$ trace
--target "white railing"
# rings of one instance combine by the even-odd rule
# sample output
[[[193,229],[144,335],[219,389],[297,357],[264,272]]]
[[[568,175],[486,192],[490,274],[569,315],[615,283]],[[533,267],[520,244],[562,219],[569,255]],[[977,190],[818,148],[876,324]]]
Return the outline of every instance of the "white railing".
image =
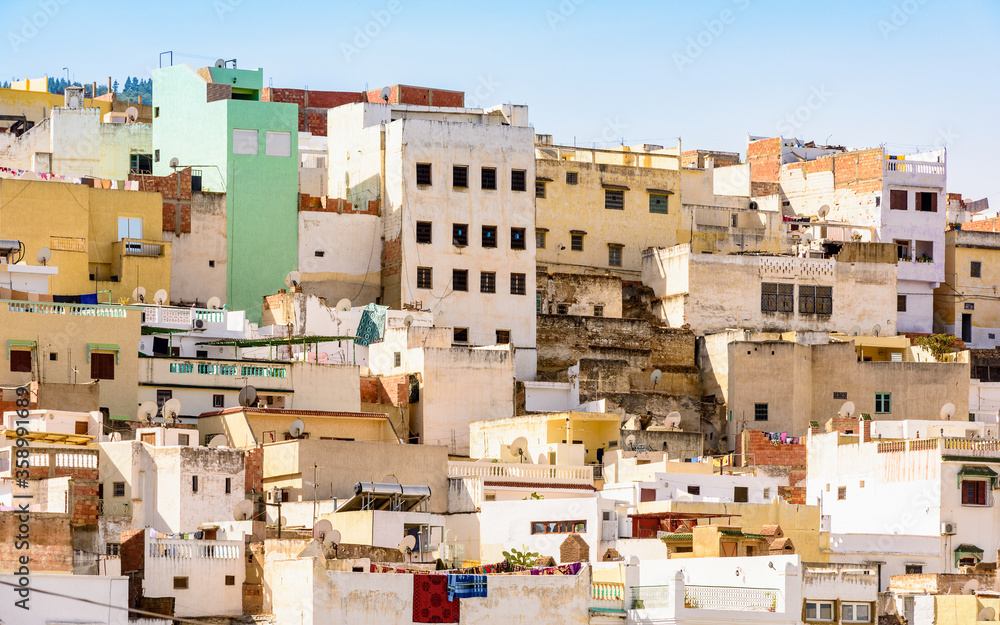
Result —
[[[149,557],[154,558],[189,559],[233,559],[242,558],[243,544],[237,541],[188,540],[178,539],[154,539],[149,542]]]
[[[62,314],[101,317],[123,318],[127,317],[127,310],[124,306],[106,305],[58,304],[43,302],[8,302],[8,312],[15,312]]]
[[[28,467],[49,467],[49,455],[46,453],[29,453],[28,460]]]
[[[191,324],[191,309],[163,308],[158,308],[157,320],[159,323],[174,324]],[[148,308],[147,313],[148,316]]]
[[[635,610],[665,608],[669,607],[671,587],[670,585],[660,585],[656,586],[631,586],[630,591],[631,599],[629,608]]]
[[[894,172],[920,174],[945,175],[945,165],[941,163],[886,159],[884,170],[888,172]]]
[[[223,323],[225,314],[223,311],[215,310],[196,310],[194,312],[195,319],[200,319],[212,323]]]
[[[593,466],[561,466],[508,463],[453,462],[449,466],[449,477],[457,478],[464,477],[475,477],[515,481],[520,480],[532,480],[593,483]]]
[[[685,608],[698,609],[761,612],[776,612],[779,600],[779,590],[772,589],[705,586],[685,585],[684,590]]]
[[[944,448],[950,452],[958,451],[972,453],[961,453],[958,455],[968,455],[972,456],[983,455],[991,455],[983,452],[1000,452],[1000,440],[994,439],[988,439],[944,438]]]
[[[81,468],[96,469],[98,466],[98,457],[97,452],[89,452],[63,453],[55,453],[55,466],[59,468]]]

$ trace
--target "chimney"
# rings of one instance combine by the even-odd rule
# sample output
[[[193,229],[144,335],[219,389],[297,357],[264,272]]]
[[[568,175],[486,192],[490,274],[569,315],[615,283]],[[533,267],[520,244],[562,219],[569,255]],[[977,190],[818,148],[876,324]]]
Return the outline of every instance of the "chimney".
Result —
[[[820,433],[820,429],[818,421],[809,421],[809,431],[811,435],[816,435]]]
[[[871,428],[872,422],[870,418],[866,418],[865,416],[861,416],[859,420],[859,429],[861,433],[862,437],[861,442],[871,442]]]
[[[116,98],[112,91],[112,79],[109,75],[107,85],[107,93],[111,102],[115,102]]]
[[[143,98],[142,94],[139,94],[138,99],[138,104],[141,106],[143,103]]]

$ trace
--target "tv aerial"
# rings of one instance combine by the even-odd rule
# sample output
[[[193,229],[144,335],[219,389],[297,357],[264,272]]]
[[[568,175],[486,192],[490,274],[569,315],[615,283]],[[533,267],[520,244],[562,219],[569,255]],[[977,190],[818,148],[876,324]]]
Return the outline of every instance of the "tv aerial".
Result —
[[[224,68],[226,67],[226,63],[225,59],[221,58],[220,58],[215,61],[214,66],[216,68]]]
[[[660,369],[656,369],[650,373],[650,380],[654,387],[662,378],[662,372]]]
[[[404,319],[403,323],[406,328],[410,327],[414,321],[414,319],[412,315],[407,315]]]
[[[249,500],[245,499],[240,501],[235,505],[233,513],[234,520],[239,521],[249,520],[252,516],[253,512],[253,502]]]
[[[314,538],[322,541],[326,534],[333,531],[332,523],[326,519],[322,519],[315,522],[312,532],[313,539]]]
[[[518,456],[521,462],[523,462],[527,448],[528,443],[526,437],[517,437],[509,446],[510,455]]]
[[[180,166],[180,163],[178,158],[176,157],[172,157],[169,162],[169,166],[173,169],[175,169]]]
[[[144,421],[150,423],[154,422],[154,418],[158,411],[158,407],[155,401],[148,400],[144,402],[138,407],[137,416],[137,421]]]
[[[818,215],[821,219],[825,219],[830,212],[831,209],[829,205],[822,205],[818,211]]]
[[[167,291],[164,289],[158,289],[154,295],[154,303],[158,305],[162,305],[167,303],[168,297]]]
[[[850,336],[860,336],[861,332],[861,329],[859,325],[856,325],[851,328],[850,332]]]
[[[398,543],[398,549],[404,556],[408,556],[412,553],[416,546],[416,537],[412,535],[408,535]]]
[[[302,280],[300,271],[293,270],[286,275],[285,282],[286,285],[289,289],[301,286],[301,282]]]
[[[216,296],[211,296],[205,306],[209,309],[216,310],[221,308],[221,302],[220,298]]]
[[[241,389],[238,396],[238,403],[245,408],[254,406],[257,401],[257,392],[255,387],[249,385]]]
[[[673,411],[668,414],[665,419],[665,425],[672,429],[678,429],[681,422],[681,415],[678,411]]]
[[[51,249],[47,247],[42,247],[37,253],[36,258],[37,262],[42,265],[45,266],[50,259],[51,259],[52,253]]]
[[[165,421],[169,421],[175,423],[179,417],[179,413],[181,408],[181,403],[179,399],[175,398],[171,398],[163,404],[162,410]]]
[[[301,436],[304,431],[304,422],[300,419],[296,419],[292,421],[289,427],[289,433],[292,437],[297,438]]]
[[[871,332],[872,336],[878,337],[881,331],[881,325],[876,323],[872,328]]]
[[[128,122],[133,123],[138,120],[139,112],[137,108],[133,106],[129,106],[125,112]]]
[[[133,290],[131,298],[133,302],[138,304],[145,303],[146,293],[146,289],[140,285]]]
[[[380,93],[380,97],[383,102],[388,103],[391,95],[391,91],[390,87],[386,86],[387,87],[383,87]]]

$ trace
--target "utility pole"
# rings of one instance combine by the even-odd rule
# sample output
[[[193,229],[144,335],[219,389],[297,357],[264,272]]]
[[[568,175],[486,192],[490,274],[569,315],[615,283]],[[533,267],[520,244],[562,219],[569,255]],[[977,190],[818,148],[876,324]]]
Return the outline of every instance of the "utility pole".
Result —
[[[316,523],[317,513],[317,477],[318,465],[314,462],[314,468],[313,481],[312,483],[314,492],[313,501],[313,520],[312,527],[314,528]]]

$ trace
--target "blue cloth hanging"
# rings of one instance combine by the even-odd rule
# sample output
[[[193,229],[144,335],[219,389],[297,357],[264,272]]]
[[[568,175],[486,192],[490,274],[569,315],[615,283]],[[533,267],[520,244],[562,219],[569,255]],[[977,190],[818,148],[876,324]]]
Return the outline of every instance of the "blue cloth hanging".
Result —
[[[451,601],[457,598],[487,597],[487,575],[449,574],[447,584],[448,600]]]
[[[368,346],[377,341],[382,339],[384,333],[388,307],[374,304],[368,304],[363,311],[359,324],[355,341],[357,345]]]

